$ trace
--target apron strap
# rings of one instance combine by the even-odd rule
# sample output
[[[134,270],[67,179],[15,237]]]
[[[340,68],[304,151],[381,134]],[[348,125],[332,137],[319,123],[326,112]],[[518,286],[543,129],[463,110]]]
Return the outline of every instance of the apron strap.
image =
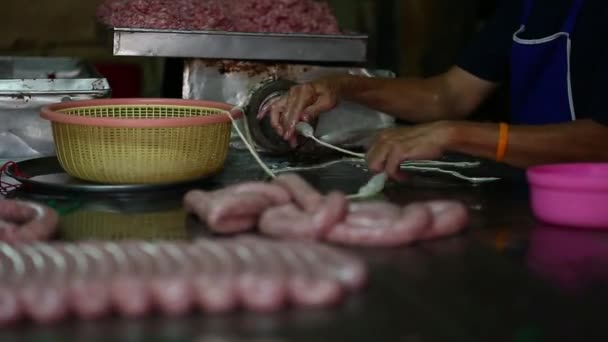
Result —
[[[573,0],[573,3],[571,7],[565,22],[562,28],[561,32],[565,32],[570,34],[573,33],[578,17],[581,8],[585,0]],[[521,19],[521,25],[524,26],[527,24],[529,19],[531,15],[534,4],[534,0],[523,0],[523,11]]]
[[[563,28],[562,27],[562,32],[566,32],[567,33],[572,34],[574,31],[580,10],[584,2],[584,0],[573,0],[573,3]]]
[[[521,18],[521,23],[520,21],[521,26],[525,26],[528,22],[528,20],[531,14],[534,2],[534,0],[524,0],[523,3],[523,10]]]

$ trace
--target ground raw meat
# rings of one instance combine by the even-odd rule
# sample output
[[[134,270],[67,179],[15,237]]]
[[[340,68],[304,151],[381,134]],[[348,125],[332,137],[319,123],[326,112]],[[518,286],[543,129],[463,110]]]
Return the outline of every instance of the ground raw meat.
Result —
[[[221,0],[214,1],[194,0],[106,0],[98,10],[98,16],[102,22],[113,27],[147,28],[154,29],[199,30],[235,30],[227,8]]]
[[[248,32],[304,33],[338,34],[340,33],[336,19],[329,6],[325,1],[306,0],[237,0],[225,2],[231,5],[231,13],[236,18],[235,25],[239,31]]]
[[[293,33],[340,34],[337,21],[327,3],[323,1],[307,0],[106,0],[98,9],[98,16],[101,21],[109,26],[116,27],[187,30],[209,30],[251,32]]]
[[[373,202],[349,203],[345,195],[339,192],[331,192],[327,195],[323,195],[299,176],[294,174],[286,174],[280,176],[271,183],[246,183],[211,192],[193,191],[185,196],[185,206],[210,228],[214,232],[220,234],[249,232],[257,227],[261,233],[277,238],[325,241],[344,245],[387,247],[406,245],[414,242],[451,236],[463,230],[468,224],[468,210],[462,203],[451,201],[437,201],[414,203],[403,207],[387,202]],[[285,189],[278,200],[271,201],[264,193],[282,193],[276,187]],[[234,190],[242,186],[256,190],[238,193]]]
[[[210,313],[227,312],[241,307],[257,312],[274,312],[290,306],[325,307],[337,304],[344,294],[360,287],[367,276],[366,267],[359,259],[334,249],[316,244],[285,241],[279,242],[252,236],[243,236],[227,240],[198,240],[191,242],[159,242],[131,241],[118,243],[104,242],[33,244],[15,246],[0,242],[0,326],[13,323],[25,318],[42,323],[57,322],[71,315],[84,319],[97,319],[116,312],[128,317],[141,317],[156,311],[171,316],[182,316],[196,309]]]

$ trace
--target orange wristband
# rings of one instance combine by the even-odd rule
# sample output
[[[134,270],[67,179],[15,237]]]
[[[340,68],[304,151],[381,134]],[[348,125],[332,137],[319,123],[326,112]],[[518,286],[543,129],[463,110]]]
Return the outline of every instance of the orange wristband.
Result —
[[[500,123],[499,126],[499,136],[497,150],[496,155],[496,159],[498,162],[502,162],[504,160],[507,150],[509,138],[509,125],[505,123]]]

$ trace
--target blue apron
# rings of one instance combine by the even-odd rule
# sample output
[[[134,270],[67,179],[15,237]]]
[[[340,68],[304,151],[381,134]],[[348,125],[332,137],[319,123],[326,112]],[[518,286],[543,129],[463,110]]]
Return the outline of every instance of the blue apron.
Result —
[[[526,30],[526,26],[532,10],[534,0],[524,0],[524,9],[520,28],[513,36],[513,41],[511,61],[511,94],[512,124],[538,125],[569,122],[576,119],[571,84],[570,67],[571,37],[583,0],[574,0],[561,31],[551,36],[539,39],[527,40],[518,36]]]

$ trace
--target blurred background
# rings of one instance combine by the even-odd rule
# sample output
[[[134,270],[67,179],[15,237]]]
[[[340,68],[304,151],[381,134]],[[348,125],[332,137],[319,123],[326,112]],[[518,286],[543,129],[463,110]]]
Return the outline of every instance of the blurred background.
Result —
[[[369,67],[392,70],[400,76],[427,76],[440,73],[453,64],[459,53],[494,11],[497,0],[329,0],[343,29],[370,34]],[[170,82],[173,71],[165,72],[166,60],[149,58],[115,57],[111,55],[110,35],[95,20],[95,11],[101,0],[31,0],[27,1],[3,0],[3,19],[0,23],[0,55],[57,56],[72,56],[84,58],[92,62],[109,81],[115,97],[142,97],[170,96],[162,82]]]

